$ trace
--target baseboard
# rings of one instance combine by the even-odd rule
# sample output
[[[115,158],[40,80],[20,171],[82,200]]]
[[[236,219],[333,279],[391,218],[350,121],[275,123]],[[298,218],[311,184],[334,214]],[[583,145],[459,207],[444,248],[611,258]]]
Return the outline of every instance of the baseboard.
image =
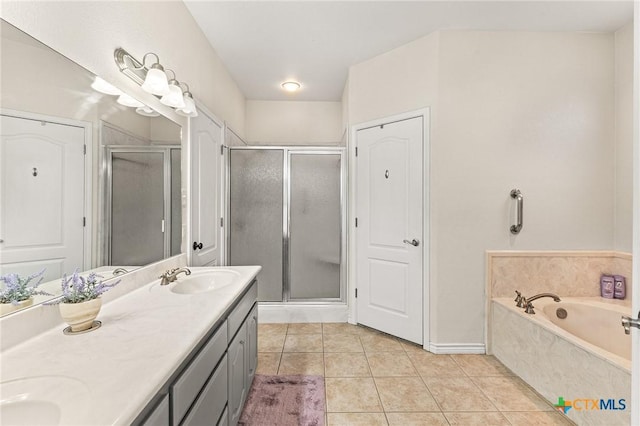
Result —
[[[443,343],[445,344],[430,343],[428,350],[435,354],[486,354],[485,344],[458,343]]]
[[[338,304],[334,305],[324,304],[304,304],[262,303],[258,304],[259,323],[308,323],[331,322],[347,322],[348,314],[348,309],[346,304]]]

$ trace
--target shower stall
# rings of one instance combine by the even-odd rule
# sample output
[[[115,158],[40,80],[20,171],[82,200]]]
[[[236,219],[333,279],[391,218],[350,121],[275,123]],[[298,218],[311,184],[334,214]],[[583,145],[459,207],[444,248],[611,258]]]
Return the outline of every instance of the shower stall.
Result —
[[[345,302],[345,288],[344,257],[345,253],[344,174],[344,148],[258,147],[231,147],[229,159],[229,218],[228,249],[230,265],[261,265],[258,300],[262,302],[331,304]]]
[[[138,266],[147,264],[180,253],[181,237],[181,150],[179,146],[107,146],[105,152],[106,181],[105,186],[105,209],[104,264]]]

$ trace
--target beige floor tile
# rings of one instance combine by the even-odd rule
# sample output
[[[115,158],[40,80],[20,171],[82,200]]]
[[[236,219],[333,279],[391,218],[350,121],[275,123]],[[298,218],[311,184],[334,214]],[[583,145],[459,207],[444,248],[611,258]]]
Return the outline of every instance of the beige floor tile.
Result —
[[[258,335],[279,335],[286,334],[288,326],[288,324],[284,323],[258,323]]]
[[[331,334],[358,334],[358,327],[355,325],[347,323],[322,323],[322,330],[324,335]]]
[[[499,412],[446,412],[444,413],[450,425],[473,426],[510,426],[509,421]]]
[[[512,376],[513,374],[501,363],[494,357],[490,355],[462,354],[458,354],[450,356],[456,362],[467,375],[472,376]]]
[[[302,334],[292,335],[290,334],[286,336],[283,352],[323,352],[323,343],[322,334]]]
[[[465,373],[449,355],[436,355],[425,351],[419,352],[412,352],[408,352],[408,355],[419,374],[424,377],[438,377],[449,376],[466,377]]]
[[[516,377],[472,377],[471,379],[482,391],[500,411],[552,411],[553,407],[549,403],[523,384]]]
[[[366,413],[383,411],[373,378],[326,378],[325,381],[327,412],[362,412]]]
[[[364,353],[324,353],[325,373],[325,377],[371,377],[371,374],[367,360]]]
[[[283,349],[285,338],[285,334],[281,335],[258,335],[258,352],[281,352]]]
[[[377,335],[384,334],[379,331],[369,327],[361,325],[357,325],[356,328],[356,333],[361,336],[372,335]]]
[[[323,336],[324,352],[363,352],[364,350],[359,337],[354,334],[324,334]]]
[[[287,334],[322,334],[322,323],[290,323],[288,325]]]
[[[424,426],[449,425],[443,414],[439,413],[386,413],[389,425],[394,426]]]
[[[324,375],[324,370],[323,353],[282,353],[278,375],[292,375],[296,374],[307,375]]]
[[[558,412],[503,412],[502,414],[515,426],[527,426],[531,425],[542,426],[567,426],[574,425],[574,423],[562,414]]]
[[[327,422],[328,426],[387,426],[388,424],[384,413],[327,413]]]
[[[417,376],[417,372],[409,358],[404,351],[400,351],[396,352],[371,352],[366,355],[373,377],[410,376]]]
[[[468,377],[425,377],[424,381],[443,411],[498,411],[492,403]]]
[[[397,339],[383,334],[361,334],[360,339],[364,348],[365,352],[399,351],[403,351],[402,347]]]
[[[258,362],[256,370],[256,374],[275,375],[277,374],[280,362],[281,356],[281,352],[258,352]]]
[[[410,342],[404,340],[400,340],[400,343],[404,350],[408,353],[422,353],[422,352],[431,354],[428,352],[420,345]]]
[[[385,411],[388,412],[419,412],[440,411],[439,408],[423,382],[419,377],[379,377],[374,379]]]

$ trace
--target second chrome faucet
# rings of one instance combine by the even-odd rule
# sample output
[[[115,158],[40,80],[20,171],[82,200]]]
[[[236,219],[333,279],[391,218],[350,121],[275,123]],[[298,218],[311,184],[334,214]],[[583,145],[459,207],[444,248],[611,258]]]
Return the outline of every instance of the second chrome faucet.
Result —
[[[525,298],[524,302],[525,308],[525,313],[530,314],[535,314],[534,307],[531,302],[538,299],[546,297],[553,298],[554,302],[559,302],[561,301],[560,297],[554,294],[550,293],[541,293],[529,298]]]

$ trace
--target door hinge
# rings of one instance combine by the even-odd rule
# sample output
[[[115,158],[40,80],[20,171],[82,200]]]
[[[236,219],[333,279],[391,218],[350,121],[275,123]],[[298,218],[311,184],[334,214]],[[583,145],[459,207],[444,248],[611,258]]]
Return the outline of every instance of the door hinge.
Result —
[[[355,298],[359,297],[358,296],[358,290],[356,287],[355,292]]]
[[[83,217],[83,227],[86,227],[86,217]]]
[[[222,143],[221,146],[220,151],[221,155],[224,155],[224,149],[225,147]]]
[[[357,158],[358,154],[358,148],[356,145],[355,150],[355,155]]]
[[[87,146],[85,143],[83,146],[83,154],[86,155],[87,153]]]
[[[222,216],[220,219],[220,227],[224,227],[224,219]]]
[[[356,216],[355,221],[355,227],[358,227],[358,219]]]

